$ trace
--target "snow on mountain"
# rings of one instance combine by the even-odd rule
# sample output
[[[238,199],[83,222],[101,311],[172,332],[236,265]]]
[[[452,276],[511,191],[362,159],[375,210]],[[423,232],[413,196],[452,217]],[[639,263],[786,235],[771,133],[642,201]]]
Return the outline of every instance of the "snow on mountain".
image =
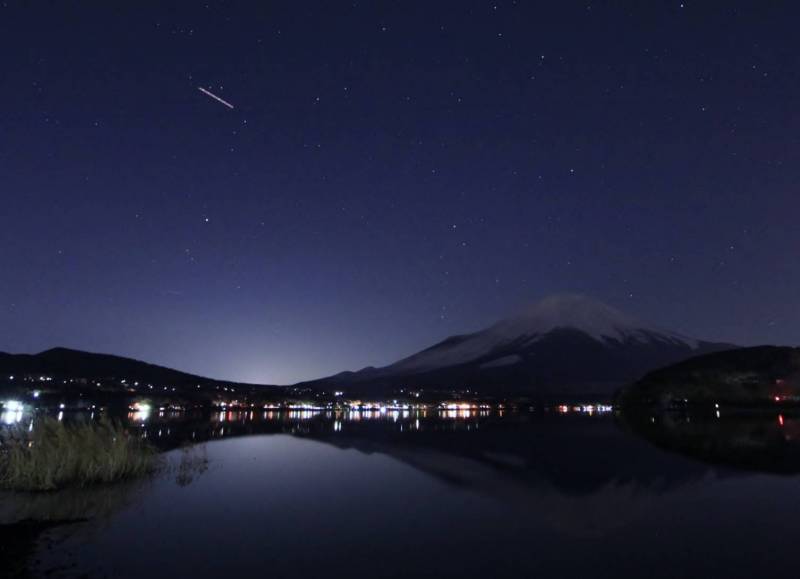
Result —
[[[610,396],[621,386],[639,378],[648,372],[705,353],[735,348],[735,345],[697,340],[651,326],[598,301],[579,295],[556,295],[545,299],[513,316],[478,332],[450,337],[435,345],[388,366],[344,373],[303,384],[305,386],[358,392],[387,392],[413,388],[432,390],[464,388],[486,393],[524,393],[544,398],[560,399],[566,395],[588,394]]]
[[[471,334],[453,337],[387,367],[383,371],[390,373],[417,373],[467,363],[490,355],[494,352],[507,352],[512,345],[522,349],[532,345],[556,329],[572,329],[583,333],[601,343],[641,343],[660,342],[697,349],[699,342],[676,333],[647,326],[635,318],[596,300],[578,295],[567,294],[548,297],[517,315],[499,322],[488,329]],[[512,358],[506,353],[503,357],[485,363],[484,367],[499,366],[513,364],[521,360],[519,356]]]

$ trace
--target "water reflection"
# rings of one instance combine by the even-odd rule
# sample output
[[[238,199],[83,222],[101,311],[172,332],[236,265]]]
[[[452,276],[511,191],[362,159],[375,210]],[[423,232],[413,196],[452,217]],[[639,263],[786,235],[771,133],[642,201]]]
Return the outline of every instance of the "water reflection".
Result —
[[[60,522],[104,518],[109,516],[128,505],[140,494],[147,483],[143,480],[131,483],[125,483],[87,488],[73,488],[58,492],[40,493],[0,493],[0,524],[8,524],[26,520]]]
[[[1,409],[0,414],[0,424],[9,426],[16,424],[22,421],[25,408],[24,404],[22,402],[15,400],[6,400],[0,404]]]
[[[578,423],[617,422],[610,406],[595,404],[555,406],[551,409],[488,407],[471,404],[453,404],[429,407],[395,406],[363,403],[359,406],[331,409],[300,405],[296,407],[228,408],[210,412],[197,409],[157,408],[142,403],[133,405],[123,419],[138,435],[165,450],[186,444],[245,435],[282,433],[328,440],[335,444],[348,439],[356,447],[359,436],[372,446],[388,437],[401,437],[404,444],[431,444],[438,447],[449,438],[440,436],[445,433],[477,432],[489,425],[493,430],[519,422],[529,422],[533,427],[545,423],[559,424],[558,431],[573,434]],[[625,430],[659,446],[713,464],[769,472],[800,473],[800,415],[793,413],[745,413],[717,407],[707,412],[624,415],[619,421]],[[0,416],[0,426],[13,429],[21,424],[32,427],[37,415],[31,408],[7,402]],[[82,411],[58,409],[58,420],[97,420],[108,415],[106,410],[90,408]]]
[[[212,412],[136,407],[123,417],[132,430],[165,450],[167,465],[156,477],[130,484],[74,490],[50,495],[0,496],[0,521],[90,518],[86,523],[60,529],[59,543],[39,555],[43,573],[55,569],[60,576],[185,576],[187,560],[192,562],[192,575],[199,578],[259,574],[268,560],[271,576],[351,576],[354,559],[373,576],[395,577],[417,568],[437,577],[512,577],[527,576],[594,577],[757,576],[794,559],[793,536],[800,532],[800,501],[794,501],[796,478],[751,475],[730,466],[785,473],[796,472],[800,417],[789,414],[737,416],[721,408],[704,415],[628,416],[621,422],[603,409],[574,407],[535,412],[510,408],[242,408],[227,408]],[[65,410],[65,420],[92,420],[92,413]],[[745,515],[756,536],[746,536],[739,523]],[[769,546],[770,561],[757,558]],[[385,564],[402,560],[402,567]]]
[[[300,435],[331,433],[347,434],[360,432],[372,425],[379,430],[389,430],[395,432],[421,432],[470,431],[480,428],[481,422],[516,415],[504,409],[470,408],[449,409],[443,408],[423,409],[376,407],[331,410],[325,409],[226,409],[213,412],[168,410],[160,408],[157,412],[138,407],[131,410],[126,417],[128,424],[137,430],[140,436],[164,448],[175,446],[184,441],[193,442],[260,433],[286,433]]]
[[[133,504],[151,489],[153,484],[173,481],[178,487],[185,487],[199,480],[210,467],[205,444],[183,447],[165,455],[154,479],[149,477],[132,481],[115,484],[71,488],[53,492],[20,493],[0,492],[0,524],[10,524],[21,521],[34,521],[55,522],[89,520],[104,520]]]
[[[793,535],[800,530],[800,506],[786,513],[785,495],[791,489],[780,480],[734,475],[677,454],[662,452],[643,439],[619,429],[613,418],[504,412],[453,418],[438,412],[372,416],[322,411],[270,414],[226,411],[207,420],[209,432],[225,432],[185,461],[188,474],[179,468],[146,484],[131,505],[114,512],[102,527],[90,523],[73,531],[53,550],[41,554],[42,570],[67,569],[66,576],[183,576],[190,561],[193,575],[201,579],[229,575],[258,575],[268,561],[270,577],[351,576],[354,560],[373,577],[397,577],[419,568],[429,577],[514,577],[525,576],[598,577],[755,576],[794,558]],[[748,538],[736,527],[740,512],[748,512],[750,524],[758,527],[758,541]],[[168,425],[154,415],[145,427],[151,433],[180,430],[177,420]],[[233,434],[254,433],[262,427],[273,434],[230,439]],[[768,543],[770,560],[757,559]],[[198,436],[203,427],[199,418],[192,426]],[[739,510],[731,509],[730,497],[737,497]],[[186,450],[169,453],[175,462]],[[746,500],[759,507],[750,511]]]
[[[713,410],[688,412],[634,413],[623,416],[625,424],[634,432],[658,446],[712,464],[764,472],[792,474],[800,472],[800,416],[796,413],[774,413],[767,411],[745,411],[721,408],[717,405]]]
[[[23,417],[23,412],[20,408],[20,410],[3,410],[0,414],[0,422],[5,425],[13,425],[18,423],[22,421]]]

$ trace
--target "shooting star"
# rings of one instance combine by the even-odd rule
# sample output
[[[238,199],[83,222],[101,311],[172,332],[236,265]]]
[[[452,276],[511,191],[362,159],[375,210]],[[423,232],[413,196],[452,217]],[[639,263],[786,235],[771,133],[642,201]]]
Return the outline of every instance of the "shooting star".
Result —
[[[231,109],[234,109],[234,106],[230,103],[221,98],[202,87],[199,86],[196,88],[208,96],[228,107]]]

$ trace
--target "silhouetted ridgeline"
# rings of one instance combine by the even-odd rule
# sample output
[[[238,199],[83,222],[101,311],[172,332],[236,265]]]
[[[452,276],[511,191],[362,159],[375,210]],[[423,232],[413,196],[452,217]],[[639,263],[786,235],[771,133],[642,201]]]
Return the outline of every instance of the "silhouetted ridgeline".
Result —
[[[202,401],[219,397],[228,398],[247,395],[268,395],[281,391],[279,388],[215,380],[124,357],[86,352],[64,348],[55,348],[36,354],[10,354],[0,352],[0,393],[26,395],[35,390],[41,393],[41,400],[45,401],[51,396],[74,398],[83,398],[90,396],[95,402],[127,396],[139,396],[177,398]]]
[[[625,406],[654,406],[665,408],[683,403],[695,404],[714,403],[740,405],[755,405],[800,402],[800,348],[768,346],[759,346],[709,354],[696,357],[668,367],[651,372],[635,383],[622,389],[618,396],[618,401]]]

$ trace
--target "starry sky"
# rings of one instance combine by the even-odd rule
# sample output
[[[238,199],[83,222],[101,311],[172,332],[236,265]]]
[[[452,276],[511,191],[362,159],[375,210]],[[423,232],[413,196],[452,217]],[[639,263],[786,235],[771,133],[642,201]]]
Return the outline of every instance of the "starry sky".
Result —
[[[585,293],[655,324],[701,338],[741,343],[798,343],[800,270],[800,58],[796,29],[800,5],[775,2],[543,2],[458,0],[451,2],[46,2],[3,2],[0,8],[0,350],[22,353],[63,346],[129,356],[213,377],[268,383],[289,383],[350,369],[389,363],[452,334],[475,330],[551,293]],[[200,86],[233,105],[233,110],[198,90]]]

